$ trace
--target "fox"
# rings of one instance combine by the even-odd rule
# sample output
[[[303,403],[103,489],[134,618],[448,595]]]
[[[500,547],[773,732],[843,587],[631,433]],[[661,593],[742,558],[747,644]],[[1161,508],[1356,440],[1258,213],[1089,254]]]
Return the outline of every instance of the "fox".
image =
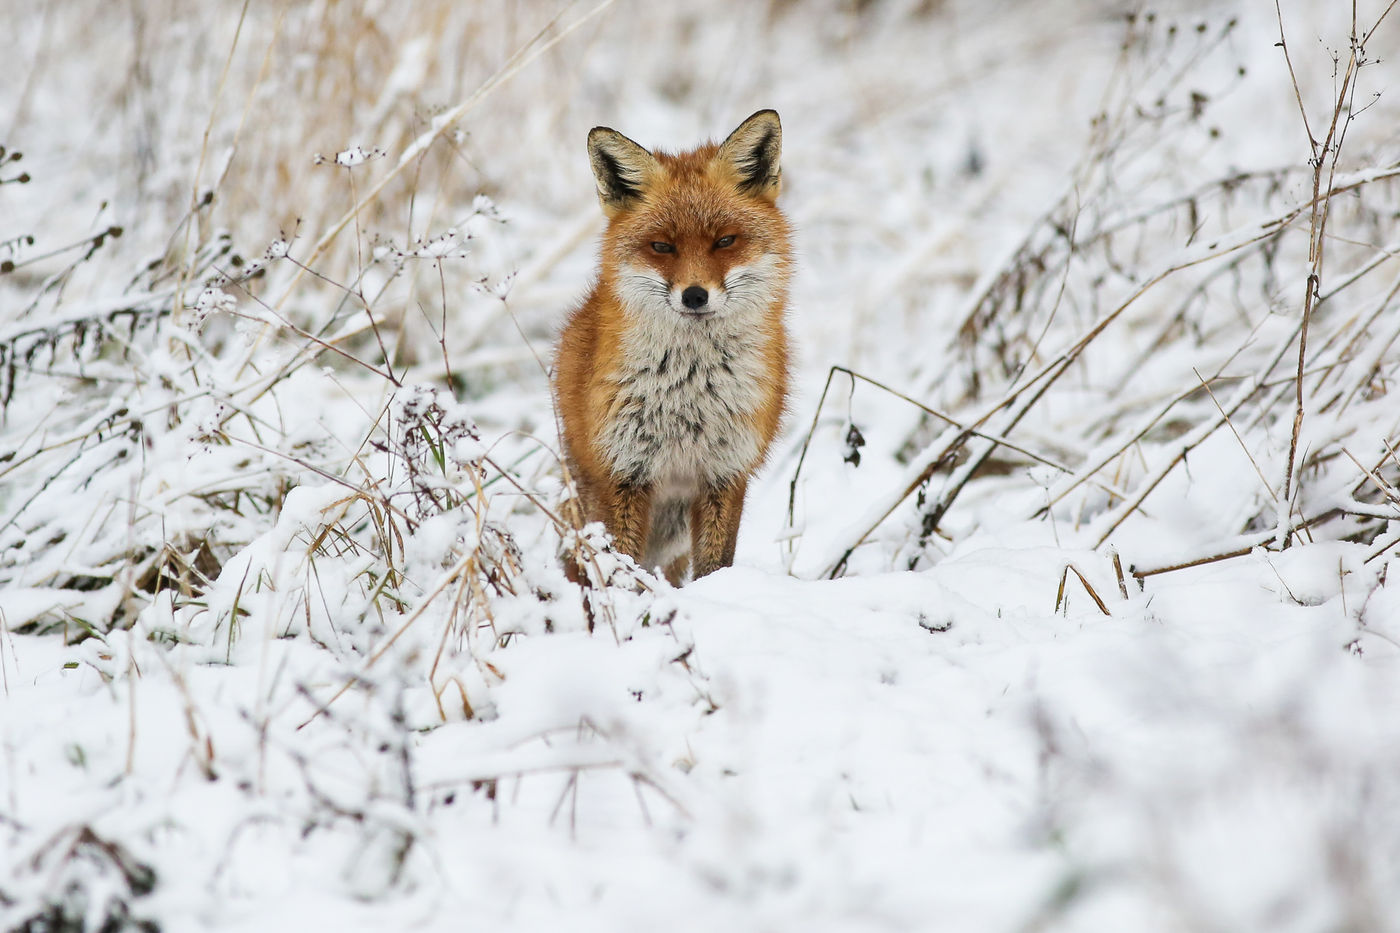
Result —
[[[585,299],[570,315],[557,340],[554,381],[564,452],[584,521],[602,523],[616,547],[646,569],[660,568],[675,586],[732,565],[748,482],[766,459],[780,427],[788,400],[790,351],[786,320],[792,261],[791,227],[776,202],[781,188],[781,125],[777,112],[767,108],[747,118],[719,144],[712,141],[685,152],[650,151],[610,127],[595,127],[588,135],[588,153],[606,226],[602,235],[596,279]]]

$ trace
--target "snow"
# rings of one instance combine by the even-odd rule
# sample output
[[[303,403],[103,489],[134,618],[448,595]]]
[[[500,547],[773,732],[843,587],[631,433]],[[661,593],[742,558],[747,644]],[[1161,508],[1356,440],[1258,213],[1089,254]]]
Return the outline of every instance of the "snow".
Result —
[[[1322,264],[1308,256],[1314,171],[1272,4],[1169,2],[1151,13],[1112,1],[681,5],[449,4],[184,8],[80,2],[19,8],[1,45],[5,146],[24,151],[25,184],[1,174],[0,378],[0,924],[4,929],[681,930],[1386,930],[1400,885],[1400,636],[1396,299],[1394,21],[1372,35],[1335,167]],[[785,436],[751,487],[735,566],[676,588],[608,549],[600,526],[571,530],[546,373],[553,334],[594,273],[599,216],[582,140],[603,123],[649,146],[686,147],[772,105],[784,119],[784,196],[800,252],[790,325],[799,355]],[[1347,63],[1350,5],[1300,0],[1281,6],[1288,51],[1314,136],[1325,133]],[[1302,295],[1320,269],[1301,383],[1305,412],[1294,436]],[[563,554],[577,554],[591,585],[566,579]],[[1385,6],[1357,4],[1365,27]]]
[[[1282,611],[1262,572],[1247,586],[1225,575],[1166,590],[1152,604],[1114,602],[1115,618],[1088,606],[1060,617],[1049,610],[1055,583],[1042,551],[988,547],[951,557],[929,571],[810,583],[742,567],[723,571],[666,597],[666,628],[633,630],[622,643],[581,633],[525,640],[497,656],[496,718],[469,728],[440,727],[410,739],[420,813],[382,800],[362,820],[332,819],[298,841],[292,832],[309,788],[349,812],[396,788],[395,751],[376,750],[395,705],[299,735],[304,707],[287,688],[265,696],[262,678],[295,665],[297,641],[267,637],[258,660],[181,670],[220,776],[213,783],[200,774],[178,684],[107,690],[92,667],[33,679],[23,721],[7,720],[7,746],[25,749],[25,767],[8,791],[30,821],[53,803],[107,837],[148,834],[137,814],[156,807],[171,824],[162,842],[145,841],[158,873],[216,874],[231,913],[296,922],[285,899],[385,898],[434,929],[467,905],[489,904],[497,923],[525,928],[565,910],[584,928],[670,924],[698,930],[726,917],[758,929],[788,923],[819,929],[917,927],[930,916],[977,928],[1030,923],[1071,876],[1090,891],[1170,868],[1186,892],[1246,925],[1317,873],[1328,834],[1361,819],[1356,780],[1382,780],[1398,749],[1387,711],[1396,700],[1393,671],[1337,650],[1354,628],[1341,612]],[[407,889],[384,890],[386,869],[366,866],[383,834],[414,833]],[[71,654],[49,640],[20,638],[24,680]],[[129,702],[139,707],[133,775],[121,778]],[[83,750],[97,784],[64,758],[59,743]],[[343,917],[354,928],[373,929],[381,914],[369,909]],[[930,632],[917,623],[930,610],[950,620],[948,631]],[[1119,906],[1118,922],[1144,922],[1142,902]],[[499,781],[490,806],[469,786]],[[79,698],[83,716],[65,724]]]

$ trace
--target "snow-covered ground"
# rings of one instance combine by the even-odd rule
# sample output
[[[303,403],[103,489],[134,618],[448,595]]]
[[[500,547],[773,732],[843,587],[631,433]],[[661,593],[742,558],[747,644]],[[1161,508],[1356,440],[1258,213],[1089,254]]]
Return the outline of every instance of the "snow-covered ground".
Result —
[[[718,0],[712,3],[247,3],[20,4],[0,38],[0,530],[0,926],[14,930],[650,930],[1393,930],[1400,869],[1400,593],[1387,574],[1400,552],[1400,411],[1390,397],[1400,364],[1399,15],[1379,0],[1352,4],[1063,0]],[[801,257],[790,322],[800,366],[784,439],[750,493],[736,566],[677,589],[616,559],[596,534],[562,534],[594,557],[587,590],[566,582],[560,563],[558,443],[545,379],[553,333],[591,276],[600,217],[582,141],[597,123],[672,150],[723,134],[761,106],[783,115],[785,196]]]

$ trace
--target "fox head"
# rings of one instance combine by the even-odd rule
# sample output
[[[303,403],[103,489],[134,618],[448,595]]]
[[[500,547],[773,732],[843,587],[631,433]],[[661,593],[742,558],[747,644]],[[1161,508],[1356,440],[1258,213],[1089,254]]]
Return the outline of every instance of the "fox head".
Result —
[[[789,264],[788,227],[776,203],[781,185],[781,127],[777,112],[763,109],[749,117],[720,144],[710,143],[684,153],[651,152],[611,128],[598,127],[589,132],[588,147],[600,201],[609,221],[603,252],[603,279],[614,283],[623,305],[636,316],[677,315],[693,321],[745,313],[764,313],[784,301]]]

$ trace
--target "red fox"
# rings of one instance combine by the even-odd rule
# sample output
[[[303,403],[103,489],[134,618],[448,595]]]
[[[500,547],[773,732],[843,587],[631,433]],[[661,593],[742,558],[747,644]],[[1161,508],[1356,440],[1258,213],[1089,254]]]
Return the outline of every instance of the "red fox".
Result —
[[[567,461],[577,485],[584,520],[603,522],[618,548],[647,568],[662,567],[673,584],[681,581],[690,563],[696,578],[732,564],[747,481],[764,461],[779,426],[788,390],[789,348],[784,319],[792,260],[788,223],[779,208],[781,128],[777,112],[763,109],[747,119],[724,140],[675,155],[647,150],[609,127],[595,127],[587,137],[590,159],[606,224],[596,285],[562,330],[556,352],[555,385]]]

